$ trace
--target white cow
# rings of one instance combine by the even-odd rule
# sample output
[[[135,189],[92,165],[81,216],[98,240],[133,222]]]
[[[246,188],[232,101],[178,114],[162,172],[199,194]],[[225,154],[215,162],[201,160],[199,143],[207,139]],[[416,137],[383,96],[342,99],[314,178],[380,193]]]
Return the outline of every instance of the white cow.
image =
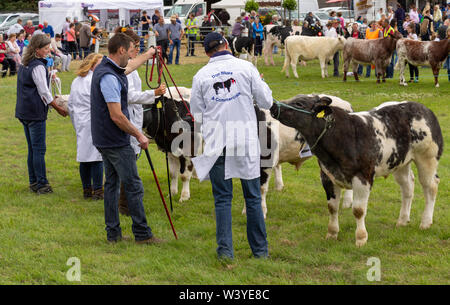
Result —
[[[296,67],[299,60],[307,61],[315,59],[319,59],[322,73],[322,78],[328,77],[327,62],[332,59],[334,54],[338,51],[344,49],[345,38],[341,36],[337,38],[329,37],[294,36],[288,36],[285,41],[285,60],[282,72],[285,71],[288,78],[289,76],[289,63],[291,66],[295,77],[298,78]]]
[[[293,35],[300,35],[302,31],[302,27],[298,26],[284,26],[270,25],[266,25],[264,31],[265,29],[265,35],[263,52],[265,60],[265,64],[269,66],[268,58],[270,58],[271,64],[275,65],[273,58],[273,51],[275,45],[281,49],[284,49],[284,42],[287,37]]]

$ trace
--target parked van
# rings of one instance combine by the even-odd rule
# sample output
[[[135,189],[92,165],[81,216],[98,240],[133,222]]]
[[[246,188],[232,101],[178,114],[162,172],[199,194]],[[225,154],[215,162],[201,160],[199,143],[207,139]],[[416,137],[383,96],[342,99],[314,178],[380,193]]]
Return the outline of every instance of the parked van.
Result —
[[[207,15],[206,8],[206,2],[199,0],[178,0],[172,7],[170,11],[165,16],[165,23],[170,23],[170,16],[177,14],[179,15],[179,18],[183,26],[190,13],[194,13],[195,17],[201,23],[203,16]],[[216,3],[212,4],[211,9],[215,10],[217,16],[217,11],[221,9],[225,9],[229,13],[230,17],[229,23],[233,24],[235,19],[237,18],[244,9],[246,0],[223,0]]]

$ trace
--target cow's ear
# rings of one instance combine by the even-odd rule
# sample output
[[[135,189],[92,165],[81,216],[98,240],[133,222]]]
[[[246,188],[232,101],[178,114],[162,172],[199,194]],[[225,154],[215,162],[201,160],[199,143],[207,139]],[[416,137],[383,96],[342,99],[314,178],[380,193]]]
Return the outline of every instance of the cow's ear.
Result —
[[[329,115],[333,112],[331,107],[328,106],[332,103],[332,100],[328,97],[321,97],[320,100],[315,103],[312,110],[313,110],[313,115],[319,118],[322,118]]]

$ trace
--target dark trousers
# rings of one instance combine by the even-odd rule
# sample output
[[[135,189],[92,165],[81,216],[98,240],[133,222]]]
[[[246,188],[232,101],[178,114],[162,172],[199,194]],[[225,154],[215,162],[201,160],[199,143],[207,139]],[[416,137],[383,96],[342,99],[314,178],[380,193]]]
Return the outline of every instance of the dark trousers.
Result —
[[[333,76],[339,76],[339,51],[334,54],[333,59],[334,69]]]
[[[260,37],[258,35],[255,39],[254,37],[254,56],[261,56],[262,54],[262,41]]]
[[[7,73],[8,67],[10,70],[10,76],[14,76],[16,73],[16,62],[13,60],[5,57],[1,64],[2,64],[2,71],[3,69],[2,77],[5,77]]]
[[[162,55],[163,59],[166,59],[166,63],[168,59],[167,50],[169,42],[168,39],[162,39],[164,40],[159,40],[156,42],[157,46],[160,46],[162,51]]]
[[[103,161],[98,161],[96,162],[80,162],[79,170],[82,183],[84,189],[88,189],[93,187],[94,190],[103,189]]]
[[[192,56],[194,56],[195,46],[194,44],[196,40],[196,35],[192,34],[187,34],[188,41],[188,45],[187,54],[186,56],[189,56],[189,53]]]
[[[394,51],[393,55],[392,55],[390,63],[387,68],[386,71],[386,78],[393,78],[394,74],[394,68],[395,62],[396,52]]]
[[[418,67],[409,63],[408,63],[410,74],[410,80],[414,80],[414,78],[417,78],[418,80],[419,75],[419,71]]]
[[[168,59],[168,64],[172,64],[173,55],[174,51],[174,48],[176,48],[176,53],[175,64],[179,64],[179,55],[181,43],[180,39],[173,39],[172,41],[173,43],[169,45],[169,50],[170,48]]]
[[[225,156],[220,156],[210,171],[210,176],[215,204],[216,224],[216,229],[217,253],[219,258],[233,258],[234,256],[232,237],[232,224],[231,205],[233,194],[233,190],[232,179],[225,180]],[[247,226],[247,238],[254,257],[268,257],[268,247],[265,223],[261,205],[260,178],[249,180],[241,179],[241,183],[246,204]]]
[[[75,41],[71,41],[69,42],[68,43],[68,52],[72,55],[72,59],[75,60],[77,57],[77,52],[78,54],[76,42]]]
[[[105,172],[104,199],[104,205],[105,221],[108,240],[117,240],[122,236],[119,219],[118,202],[119,198],[120,182],[123,182],[125,194],[127,199],[130,215],[133,223],[132,230],[136,241],[144,240],[153,236],[151,229],[147,224],[143,203],[143,199],[144,191],[142,182],[138,174],[135,153],[131,145],[117,148],[98,148],[103,158]]]
[[[36,121],[20,120],[24,126],[24,130],[28,146],[28,153],[27,164],[29,177],[29,181],[30,185],[36,183],[38,188],[45,186],[48,182],[46,175],[45,152],[46,154],[46,121]]]
[[[83,59],[87,57],[90,53],[90,48],[88,47],[80,47],[79,56]]]

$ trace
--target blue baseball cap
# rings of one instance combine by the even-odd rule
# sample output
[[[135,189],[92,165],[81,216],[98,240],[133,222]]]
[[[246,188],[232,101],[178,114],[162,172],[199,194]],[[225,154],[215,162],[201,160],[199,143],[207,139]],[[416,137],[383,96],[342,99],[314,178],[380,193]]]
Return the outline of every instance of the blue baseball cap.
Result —
[[[226,44],[226,40],[220,33],[216,32],[211,32],[206,36],[204,40],[204,44],[205,52],[208,53],[208,52],[222,44]]]

